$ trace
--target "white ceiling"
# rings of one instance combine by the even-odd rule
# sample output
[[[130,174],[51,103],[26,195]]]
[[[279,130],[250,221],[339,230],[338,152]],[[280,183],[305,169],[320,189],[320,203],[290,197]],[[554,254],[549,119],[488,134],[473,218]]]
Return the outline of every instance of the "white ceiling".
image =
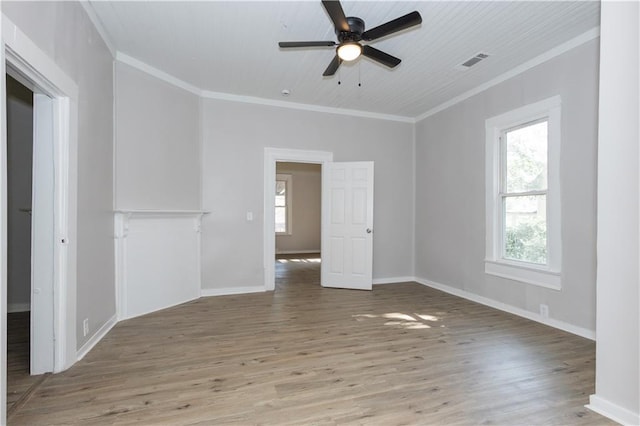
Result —
[[[421,13],[424,22],[419,26],[371,43],[375,47],[402,59],[402,64],[391,70],[363,57],[350,64],[343,63],[335,77],[323,77],[322,73],[335,54],[334,48],[280,49],[277,41],[335,40],[332,24],[320,1],[293,1],[131,2],[90,0],[90,5],[115,49],[202,90],[327,107],[349,109],[414,118],[594,28],[599,25],[600,3],[596,1],[490,1],[468,2],[433,1],[409,2],[375,1],[342,1],[346,16],[358,16],[365,21],[367,29],[415,10]],[[458,65],[480,52],[487,53],[491,56],[467,71],[461,71]],[[289,89],[291,93],[286,99],[280,92]]]

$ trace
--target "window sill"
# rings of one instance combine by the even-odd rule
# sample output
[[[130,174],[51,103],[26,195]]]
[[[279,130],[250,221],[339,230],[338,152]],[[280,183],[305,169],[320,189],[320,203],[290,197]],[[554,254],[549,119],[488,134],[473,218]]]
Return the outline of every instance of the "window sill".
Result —
[[[509,279],[558,291],[561,290],[561,273],[544,269],[504,261],[485,260],[485,273],[491,275]]]

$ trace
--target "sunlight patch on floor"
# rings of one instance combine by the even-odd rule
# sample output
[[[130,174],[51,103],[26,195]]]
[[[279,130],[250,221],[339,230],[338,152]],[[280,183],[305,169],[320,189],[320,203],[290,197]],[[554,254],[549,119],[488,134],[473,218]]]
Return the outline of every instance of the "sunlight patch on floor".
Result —
[[[289,259],[277,259],[277,262],[280,263],[285,264],[290,262],[297,263],[321,263],[321,258],[291,258]]]
[[[395,326],[410,330],[427,329],[432,328],[432,325],[427,324],[424,322],[435,322],[439,321],[439,318],[433,315],[412,313],[413,315],[398,313],[387,313],[379,315],[371,314],[358,314],[351,316],[357,321],[363,321],[367,319],[372,319],[379,318],[387,320],[384,324],[386,326]],[[445,327],[443,324],[439,327]]]

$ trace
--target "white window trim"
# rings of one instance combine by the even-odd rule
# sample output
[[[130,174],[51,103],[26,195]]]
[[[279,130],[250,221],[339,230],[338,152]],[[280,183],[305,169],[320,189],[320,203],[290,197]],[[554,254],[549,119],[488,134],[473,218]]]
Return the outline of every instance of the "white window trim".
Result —
[[[488,119],[485,124],[486,128],[486,246],[485,273],[522,282],[556,290],[561,290],[561,231],[560,174],[561,112],[561,96],[555,96]],[[534,121],[548,116],[548,178],[547,201],[547,229],[548,261],[546,265],[539,265],[526,262],[507,260],[502,257],[503,235],[501,198],[499,194],[501,173],[500,168],[501,143],[500,136],[503,131],[527,122]]]
[[[276,181],[286,181],[286,222],[287,228],[285,232],[276,232],[276,235],[281,236],[288,235],[292,235],[292,174],[276,174]]]

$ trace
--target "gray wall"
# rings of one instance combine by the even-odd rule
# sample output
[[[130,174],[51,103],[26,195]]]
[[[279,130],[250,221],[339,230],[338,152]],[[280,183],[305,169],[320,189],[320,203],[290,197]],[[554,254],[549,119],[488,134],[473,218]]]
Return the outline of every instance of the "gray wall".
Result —
[[[8,270],[7,303],[9,312],[29,310],[31,289],[31,215],[20,209],[31,209],[32,203],[32,171],[33,149],[33,92],[19,83],[11,77],[7,76],[6,94],[7,98],[7,173],[8,247],[7,264]]]
[[[375,161],[374,226],[374,278],[384,278],[410,275],[412,271],[412,221],[413,215],[412,124],[209,99],[203,101],[203,209],[213,211],[204,218],[202,227],[203,265],[203,288],[220,288],[264,285],[263,258],[263,168],[265,147],[329,151],[333,152],[335,161]],[[246,222],[246,211],[253,211],[255,220]]]
[[[550,317],[589,330],[595,330],[596,216],[596,189],[598,81],[598,40],[589,42],[419,122],[416,127],[416,277],[450,286],[536,313],[541,302],[549,305]],[[562,234],[562,292],[555,291],[484,274],[485,239],[485,119],[555,95],[560,95],[562,100],[561,182]]]
[[[200,172],[199,97],[176,87],[120,62],[116,62],[116,141],[115,145],[116,167],[116,190],[115,203],[117,209],[168,210],[196,210],[200,208]]]
[[[321,166],[316,164],[277,162],[276,167],[277,174],[289,174],[292,178],[291,205],[292,203],[291,235],[276,235],[276,253],[286,252],[293,253],[300,252],[319,251],[321,246]]]
[[[3,1],[2,12],[10,19],[76,83],[79,89],[78,110],[78,200],[77,223],[77,296],[76,325],[77,347],[81,347],[103,324],[115,314],[113,217],[113,58],[80,4],[76,2],[13,2]],[[90,333],[83,338],[82,321],[85,317],[90,319]]]

